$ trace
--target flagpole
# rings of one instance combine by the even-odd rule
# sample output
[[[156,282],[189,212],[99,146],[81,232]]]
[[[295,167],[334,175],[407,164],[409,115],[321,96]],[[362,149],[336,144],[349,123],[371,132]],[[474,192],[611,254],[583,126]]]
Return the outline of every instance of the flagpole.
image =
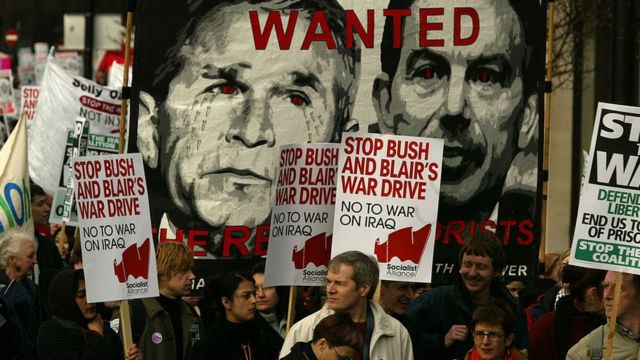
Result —
[[[123,154],[125,145],[127,110],[127,105],[131,95],[129,84],[129,73],[131,45],[130,47],[133,20],[136,4],[136,0],[129,0],[128,5],[125,40],[125,55],[122,93],[119,134],[119,154]],[[120,330],[122,334],[125,358],[133,342],[131,330],[130,311],[128,300],[121,300],[119,309],[120,313]]]

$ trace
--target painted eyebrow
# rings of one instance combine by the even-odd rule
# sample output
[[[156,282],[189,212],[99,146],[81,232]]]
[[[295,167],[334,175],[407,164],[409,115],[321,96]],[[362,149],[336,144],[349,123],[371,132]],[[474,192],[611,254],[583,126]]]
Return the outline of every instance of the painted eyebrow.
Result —
[[[411,71],[419,59],[427,59],[435,62],[442,65],[445,64],[449,65],[449,61],[444,57],[434,52],[427,48],[422,48],[420,49],[412,50],[407,59],[406,64],[406,69],[407,73],[404,75],[410,75]]]
[[[221,78],[227,80],[234,81],[238,78],[238,74],[244,69],[250,69],[252,68],[251,64],[247,63],[241,62],[222,67],[218,67],[208,64],[202,67],[201,72],[203,78],[210,79],[216,79]]]
[[[291,72],[292,78],[292,83],[297,86],[304,87],[309,87],[318,92],[320,87],[322,87],[321,82],[315,74],[311,73],[305,73],[297,71]]]

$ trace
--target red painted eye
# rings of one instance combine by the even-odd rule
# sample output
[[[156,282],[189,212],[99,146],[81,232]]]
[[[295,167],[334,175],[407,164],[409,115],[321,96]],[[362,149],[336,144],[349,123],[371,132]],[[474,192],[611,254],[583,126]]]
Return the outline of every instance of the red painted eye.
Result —
[[[424,72],[424,78],[427,79],[432,79],[434,76],[435,75],[433,69],[429,67],[427,67]]]
[[[223,85],[219,87],[220,91],[222,94],[231,95],[235,94],[237,92],[237,88],[235,86],[231,85]]]
[[[490,71],[486,70],[484,70],[480,72],[479,77],[479,81],[485,83],[490,81],[491,77]]]
[[[291,103],[296,106],[302,106],[306,104],[307,103],[305,99],[302,97],[298,95],[292,95],[290,98]]]

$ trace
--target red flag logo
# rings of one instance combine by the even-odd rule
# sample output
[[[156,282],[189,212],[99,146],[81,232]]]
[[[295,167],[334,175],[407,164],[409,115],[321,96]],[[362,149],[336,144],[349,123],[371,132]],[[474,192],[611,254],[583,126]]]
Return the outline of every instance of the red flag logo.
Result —
[[[386,242],[380,244],[380,239],[376,240],[374,251],[378,261],[382,263],[390,262],[393,257],[397,258],[401,261],[410,261],[419,265],[431,228],[431,224],[428,224],[416,231],[412,231],[412,227],[408,227],[397,230],[389,234]]]
[[[120,283],[125,283],[128,277],[132,276],[135,278],[141,277],[148,280],[148,274],[150,250],[150,241],[147,237],[144,242],[139,247],[134,243],[124,250],[122,254],[122,259],[118,264],[114,258],[114,273],[117,277]]]
[[[312,263],[317,267],[322,266],[327,266],[330,259],[331,249],[332,235],[326,236],[326,233],[323,232],[306,240],[304,245],[299,251],[296,244],[293,249],[292,256],[292,260],[296,269],[301,269],[305,268]]]

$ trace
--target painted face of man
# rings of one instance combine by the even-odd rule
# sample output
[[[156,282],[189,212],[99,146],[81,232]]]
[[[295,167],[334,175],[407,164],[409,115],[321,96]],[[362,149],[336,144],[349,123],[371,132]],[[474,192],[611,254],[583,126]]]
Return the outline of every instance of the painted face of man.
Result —
[[[298,17],[290,50],[280,50],[275,34],[270,38],[266,50],[256,51],[250,36],[249,10],[256,10],[245,4],[226,6],[222,12],[209,13],[200,23],[195,34],[181,50],[184,61],[183,67],[171,82],[166,102],[159,108],[160,158],[171,196],[182,213],[194,215],[216,228],[227,224],[253,227],[268,221],[271,209],[271,192],[275,176],[278,146],[283,144],[330,141],[335,127],[336,101],[336,77],[343,72],[344,64],[339,52],[327,49],[324,43],[314,42],[308,50],[299,50],[309,23],[302,15]],[[260,24],[266,24],[267,12],[260,11]],[[282,14],[282,22],[287,25],[290,15]]]
[[[444,138],[444,149],[441,194],[442,205],[457,206],[466,204],[481,194],[493,191],[498,196],[511,162],[517,150],[519,130],[525,116],[525,108],[535,107],[535,97],[525,100],[523,92],[523,73],[522,64],[526,51],[523,26],[507,0],[455,1],[437,1],[417,0],[412,7],[412,16],[406,19],[398,67],[393,79],[383,74],[377,83],[386,84],[373,91],[381,127],[391,129],[401,135]],[[454,27],[454,7],[468,7],[475,8],[479,16],[479,35],[476,41],[466,46],[454,46],[452,34]],[[419,47],[419,8],[444,8],[444,16],[428,16],[429,23],[442,23],[443,30],[427,32],[428,39],[444,39],[444,47]],[[471,29],[465,28],[463,23],[462,34],[471,33]]]

